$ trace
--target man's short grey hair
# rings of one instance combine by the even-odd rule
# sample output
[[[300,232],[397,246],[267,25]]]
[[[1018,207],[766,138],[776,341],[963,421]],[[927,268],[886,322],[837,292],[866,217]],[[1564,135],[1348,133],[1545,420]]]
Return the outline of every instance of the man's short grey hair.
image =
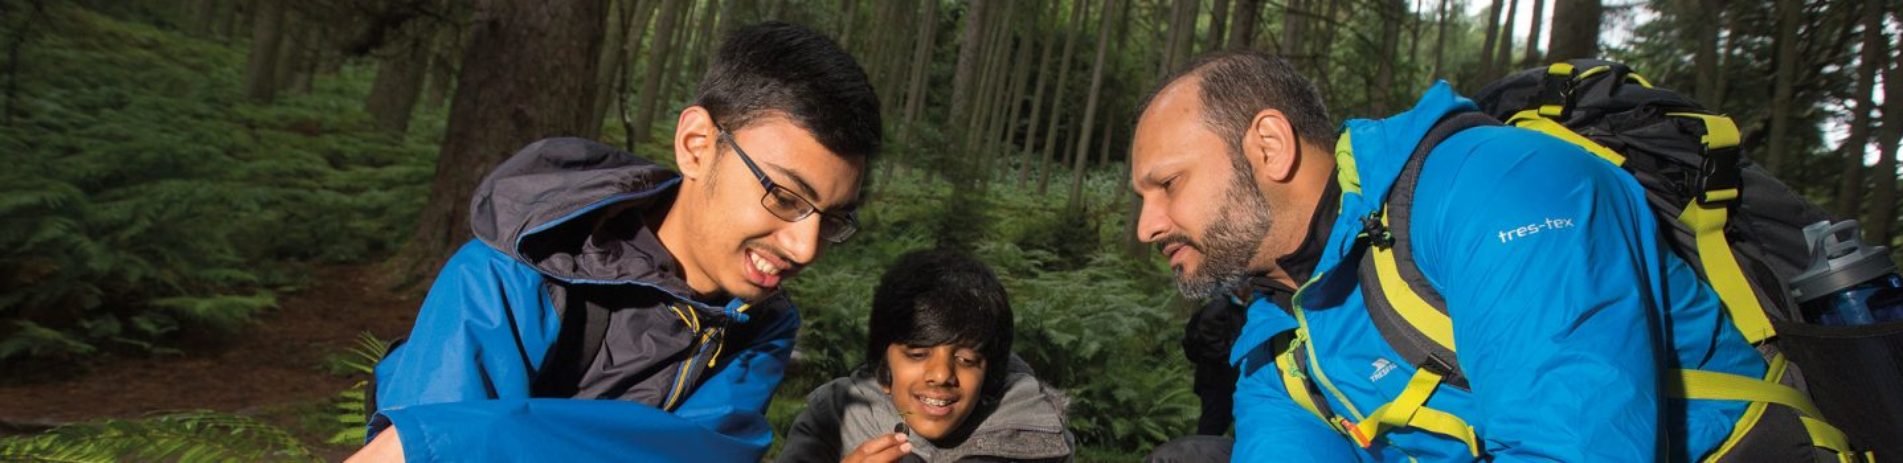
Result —
[[[1336,142],[1337,132],[1318,91],[1311,81],[1302,76],[1285,59],[1260,51],[1242,49],[1224,51],[1203,55],[1165,78],[1144,99],[1137,114],[1142,114],[1160,90],[1186,77],[1200,77],[1199,99],[1203,106],[1203,124],[1225,140],[1237,169],[1247,171],[1248,165],[1242,153],[1242,140],[1256,114],[1265,109],[1278,109],[1288,118],[1298,140],[1315,144],[1331,150]]]

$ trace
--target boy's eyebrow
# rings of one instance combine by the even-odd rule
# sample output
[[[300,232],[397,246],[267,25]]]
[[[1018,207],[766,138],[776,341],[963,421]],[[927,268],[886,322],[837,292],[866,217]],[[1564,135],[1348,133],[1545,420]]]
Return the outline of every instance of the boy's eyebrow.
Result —
[[[810,201],[818,202],[816,190],[800,175],[796,172],[774,164],[769,163],[765,163],[765,166],[779,173],[784,177],[798,189],[798,193]]]

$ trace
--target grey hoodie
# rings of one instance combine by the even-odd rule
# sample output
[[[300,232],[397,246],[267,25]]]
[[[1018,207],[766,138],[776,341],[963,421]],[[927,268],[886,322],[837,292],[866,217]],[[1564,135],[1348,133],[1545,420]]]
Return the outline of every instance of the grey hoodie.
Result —
[[[953,462],[969,458],[1015,461],[1069,461],[1074,451],[1074,438],[1066,427],[1067,398],[1058,390],[1036,379],[1028,365],[1014,355],[1010,359],[1002,397],[982,404],[962,425],[973,429],[967,438],[942,448],[913,432],[910,437],[916,457],[931,462]],[[807,408],[796,418],[776,460],[780,463],[838,462],[844,453],[877,436],[891,433],[895,424],[902,421],[890,399],[870,373],[862,369],[847,377],[838,378],[814,390],[807,398]]]

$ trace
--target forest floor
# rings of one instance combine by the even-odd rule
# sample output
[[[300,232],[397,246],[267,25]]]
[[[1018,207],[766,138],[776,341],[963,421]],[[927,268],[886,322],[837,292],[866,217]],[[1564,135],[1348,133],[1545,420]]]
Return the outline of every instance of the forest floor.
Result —
[[[252,416],[292,432],[327,460],[335,461],[347,455],[351,447],[322,443],[339,428],[331,404],[336,395],[364,378],[334,371],[329,365],[355,345],[360,334],[366,331],[386,340],[408,333],[420,301],[410,294],[393,290],[382,282],[376,264],[318,267],[304,289],[283,296],[279,308],[259,318],[240,332],[217,341],[187,345],[177,355],[113,356],[94,360],[63,373],[0,385],[0,435],[38,431],[54,425],[105,418],[137,418],[160,412],[191,410],[210,410]]]

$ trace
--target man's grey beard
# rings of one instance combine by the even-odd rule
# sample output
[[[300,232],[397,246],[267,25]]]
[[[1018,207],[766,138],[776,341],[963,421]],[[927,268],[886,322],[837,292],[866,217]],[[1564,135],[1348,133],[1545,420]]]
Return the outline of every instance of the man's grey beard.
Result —
[[[1247,169],[1237,169],[1231,183],[1225,192],[1219,215],[1198,239],[1189,244],[1204,255],[1205,260],[1196,273],[1186,273],[1181,269],[1175,269],[1177,288],[1186,298],[1207,299],[1233,294],[1247,280],[1249,262],[1261,247],[1272,224],[1270,211]]]

